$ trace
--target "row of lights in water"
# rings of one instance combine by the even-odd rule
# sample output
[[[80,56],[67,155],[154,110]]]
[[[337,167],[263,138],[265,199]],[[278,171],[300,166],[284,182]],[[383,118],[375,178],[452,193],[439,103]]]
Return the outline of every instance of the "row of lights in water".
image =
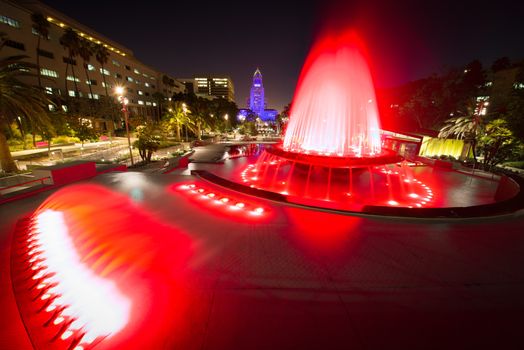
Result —
[[[110,280],[99,277],[82,262],[70,237],[62,213],[50,210],[45,210],[34,217],[26,232],[26,258],[30,275],[31,291],[37,294],[32,300],[43,305],[38,305],[40,312],[46,312],[49,316],[48,320],[44,326],[52,325],[58,328],[57,334],[52,341],[63,340],[65,348],[73,350],[83,350],[91,347],[100,341],[123,328],[127,322],[129,315],[130,301],[122,295],[114,283]]]
[[[415,179],[411,179],[405,178],[407,175],[401,174],[397,171],[382,169],[382,173],[389,175],[394,175],[402,177],[404,182],[408,184],[411,183],[418,185],[425,194],[421,195],[414,192],[408,194],[409,199],[419,200],[406,207],[410,208],[421,208],[429,202],[433,200],[433,192],[430,187],[425,184],[419,180]],[[241,173],[241,178],[244,183],[248,183],[251,181],[256,181],[259,179],[257,175],[257,170],[254,164],[249,164]],[[390,206],[398,206],[401,204],[399,202],[393,199],[391,199],[386,203]],[[270,161],[269,164],[274,165],[280,161]],[[290,194],[285,191],[279,193],[287,195]],[[252,183],[250,187],[255,187]],[[349,197],[352,195],[348,193]],[[268,162],[264,162],[266,165]],[[286,184],[283,181],[282,184]]]
[[[217,191],[212,191],[194,184],[187,185],[182,185],[180,188],[198,196],[201,200],[208,200],[217,205],[225,205],[232,211],[244,212],[251,216],[259,216],[263,215],[267,211],[263,208],[258,206],[253,206],[242,201],[237,200],[229,196],[227,196]]]
[[[403,178],[403,182],[408,184],[412,183],[418,185],[425,194],[421,195],[414,192],[409,193],[408,196],[411,199],[418,200],[412,205],[408,205],[407,208],[421,208],[425,206],[429,202],[433,200],[433,192],[430,187],[425,184],[421,181],[413,178],[409,179],[410,178],[405,178],[406,176],[405,174],[401,174],[397,171],[382,169],[382,173],[389,175],[394,175],[399,176]],[[393,206],[398,206],[400,203],[392,199],[387,202],[388,205]]]

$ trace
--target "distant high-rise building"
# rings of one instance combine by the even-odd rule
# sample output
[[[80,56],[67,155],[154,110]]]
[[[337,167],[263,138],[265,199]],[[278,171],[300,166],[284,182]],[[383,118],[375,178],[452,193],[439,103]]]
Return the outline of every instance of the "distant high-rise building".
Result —
[[[232,80],[228,77],[194,77],[195,85],[195,93],[203,97],[223,98],[229,101],[234,102],[234,86]],[[186,86],[188,85],[186,81]]]
[[[262,74],[258,68],[257,68],[253,76],[253,81],[252,86],[250,91],[249,108],[256,114],[260,116],[263,115],[266,106],[265,99]]]
[[[278,113],[275,109],[266,109],[265,93],[263,83],[263,78],[261,72],[258,67],[253,75],[252,87],[251,87],[249,101],[248,99],[249,109],[240,109],[238,117],[241,121],[247,118],[250,114],[254,114],[263,121],[268,122],[274,122]]]

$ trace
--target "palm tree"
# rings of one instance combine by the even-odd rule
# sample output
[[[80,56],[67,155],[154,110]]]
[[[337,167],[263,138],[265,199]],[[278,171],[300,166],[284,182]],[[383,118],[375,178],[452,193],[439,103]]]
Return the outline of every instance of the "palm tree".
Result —
[[[459,139],[462,139],[470,144],[471,150],[473,154],[474,162],[477,163],[476,152],[476,147],[478,138],[481,133],[482,129],[480,113],[476,111],[470,106],[468,106],[467,111],[464,115],[451,118],[445,121],[445,126],[441,128],[438,137],[447,139],[448,138],[455,137]]]
[[[7,141],[7,136],[5,133],[11,123],[20,117],[19,122],[29,123],[35,126],[35,128],[48,133],[52,132],[53,128],[48,113],[48,105],[52,103],[42,91],[40,88],[34,87],[22,82],[26,77],[36,78],[36,74],[29,72],[37,67],[36,65],[23,61],[28,56],[11,56],[0,60],[0,165],[4,172],[17,172],[17,167],[11,155]]]
[[[177,140],[181,140],[181,133],[182,125],[189,129],[196,133],[195,125],[192,121],[190,117],[191,112],[186,108],[184,107],[184,103],[180,101],[176,101],[169,107],[163,118],[166,122],[169,129],[175,129],[176,135]]]
[[[87,80],[90,93],[91,99],[93,98],[93,94],[92,89],[91,82],[88,71],[88,65],[92,56],[94,52],[94,48],[90,41],[89,41],[85,39],[80,39],[79,42],[79,49],[78,53],[81,58],[82,58],[83,62],[83,66]]]
[[[103,81],[104,83],[106,97],[109,97],[106,80],[105,70],[104,67],[105,65],[108,61],[110,54],[107,48],[101,44],[97,44],[94,49],[96,61],[101,65]]]
[[[41,80],[40,55],[39,55],[41,39],[42,37],[47,38],[49,34],[49,29],[50,25],[46,18],[41,12],[36,12],[31,14],[31,19],[33,23],[33,28],[37,31],[37,37],[36,60],[38,80],[39,87],[41,87]]]
[[[63,34],[60,39],[60,43],[63,47],[68,53],[68,60],[66,64],[65,82],[66,92],[66,97],[68,94],[68,85],[67,81],[68,73],[68,69],[69,65],[71,65],[75,90],[75,95],[79,97],[79,93],[73,63],[75,58],[79,53],[79,38],[76,32],[71,28],[67,28]]]

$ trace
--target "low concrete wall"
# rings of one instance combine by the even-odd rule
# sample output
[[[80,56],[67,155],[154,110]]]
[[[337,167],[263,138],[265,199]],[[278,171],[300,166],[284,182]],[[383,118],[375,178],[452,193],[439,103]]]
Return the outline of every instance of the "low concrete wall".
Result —
[[[43,183],[47,184],[62,185],[77,181],[88,179],[97,175],[95,163],[93,162],[86,162],[81,161],[77,162],[73,162],[50,166],[41,167],[33,171],[33,175],[37,178],[51,177]]]

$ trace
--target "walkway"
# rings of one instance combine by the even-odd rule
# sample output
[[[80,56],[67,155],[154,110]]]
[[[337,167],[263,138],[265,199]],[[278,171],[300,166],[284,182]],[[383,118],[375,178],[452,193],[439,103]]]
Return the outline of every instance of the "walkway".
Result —
[[[184,268],[183,276],[166,283],[166,287],[188,292],[169,299],[177,306],[167,319],[148,324],[149,329],[156,325],[164,336],[153,348],[206,349],[365,349],[524,348],[522,325],[524,285],[524,213],[498,218],[462,221],[393,220],[343,216],[287,207],[262,201],[256,201],[269,211],[258,220],[244,219],[179,190],[171,185],[195,181],[187,176],[148,175],[130,172],[99,176],[92,182],[128,198],[140,214],[176,233],[181,231],[190,240],[193,252]],[[4,316],[0,322],[0,348],[29,349],[30,345],[16,311],[7,270],[11,232],[16,219],[36,208],[50,193],[42,194],[0,207],[0,264],[2,271],[0,303]],[[161,238],[158,231],[152,230],[142,237],[139,245],[130,244],[131,240],[114,239],[115,248],[125,242],[125,254],[156,254],[154,261],[140,267],[159,273],[159,263],[173,267],[179,264],[178,247]],[[105,226],[109,236],[129,231],[133,224],[130,218]],[[82,202],[82,210],[99,210],[109,199]],[[117,207],[106,207],[105,215],[92,218],[93,225],[105,217],[121,217]],[[148,333],[136,333],[136,339],[145,339]]]

